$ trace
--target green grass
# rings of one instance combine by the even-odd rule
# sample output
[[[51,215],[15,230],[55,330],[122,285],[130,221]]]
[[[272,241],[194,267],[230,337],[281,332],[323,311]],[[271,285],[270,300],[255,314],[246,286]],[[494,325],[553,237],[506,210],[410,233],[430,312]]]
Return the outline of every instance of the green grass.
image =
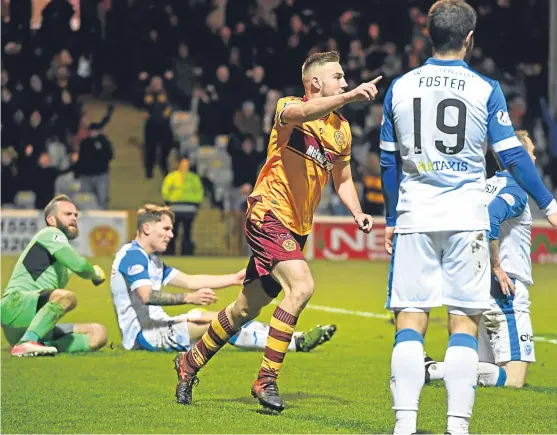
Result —
[[[244,351],[228,346],[200,373],[200,385],[194,389],[194,405],[187,407],[177,405],[174,398],[175,376],[171,355],[123,351],[107,284],[97,288],[74,276],[68,286],[78,295],[79,305],[63,322],[100,322],[107,326],[111,345],[94,354],[59,355],[54,358],[18,359],[9,357],[7,344],[3,340],[1,355],[1,433],[338,433],[392,433],[393,417],[389,384],[390,360],[393,338],[393,326],[386,320],[307,309],[300,318],[299,329],[307,329],[318,323],[336,323],[339,328],[334,340],[308,354],[289,353],[279,380],[282,395],[287,402],[287,409],[279,416],[261,415],[249,392],[261,360],[261,353]],[[527,387],[520,391],[496,388],[478,389],[471,430],[477,433],[557,433],[557,345],[537,342],[536,346],[537,364],[531,366]],[[311,264],[317,285],[312,304],[385,314],[383,307],[388,264],[351,261],[343,263],[315,262]],[[535,285],[532,290],[532,313],[536,336],[556,337],[557,333],[555,318],[557,278],[554,266],[547,265],[534,268]],[[446,394],[442,384],[425,387],[422,394],[418,426],[421,433],[441,433],[445,432]],[[225,273],[236,270],[246,262],[242,259],[196,258],[170,258],[166,261],[190,273]],[[432,323],[426,339],[426,349],[435,359],[443,356],[447,341],[444,311],[438,310],[432,313]],[[6,284],[16,258],[2,257],[2,286]],[[220,291],[218,309],[234,298],[238,288]],[[98,258],[99,264],[109,271],[111,258]],[[267,322],[273,307],[264,310],[260,318]],[[181,312],[175,306],[171,313]]]

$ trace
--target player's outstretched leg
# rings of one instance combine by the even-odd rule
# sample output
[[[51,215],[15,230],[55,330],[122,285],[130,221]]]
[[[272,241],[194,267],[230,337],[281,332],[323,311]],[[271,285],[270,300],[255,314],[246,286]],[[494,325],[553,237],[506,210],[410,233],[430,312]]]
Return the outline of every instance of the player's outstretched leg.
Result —
[[[244,285],[241,293],[235,301],[219,313],[212,321],[207,331],[189,352],[179,353],[175,359],[175,368],[178,375],[178,383],[176,389],[177,402],[188,406],[192,401],[192,388],[198,384],[197,373],[245,324],[259,315],[261,308],[271,302],[272,298],[264,293],[259,279]]]
[[[284,298],[274,312],[270,322],[270,329],[262,363],[257,379],[252,386],[251,392],[263,407],[275,411],[281,412],[285,406],[279,395],[278,387],[276,381],[294,332],[299,315],[313,294],[314,284],[308,265],[304,260],[289,260],[278,263],[275,267],[272,274],[273,278],[280,283],[285,293]]]
[[[308,352],[312,350],[316,347],[325,343],[330,340],[335,333],[337,329],[336,325],[327,325],[323,326],[317,325],[317,326],[295,337],[296,351],[303,352]]]
[[[218,313],[217,318],[212,321],[207,331],[188,353],[183,352],[178,354],[174,360],[175,366],[178,376],[178,383],[176,389],[176,396],[178,403],[185,405],[191,404],[192,400],[192,388],[198,384],[197,372],[225,345],[232,336],[236,334],[237,330],[233,328],[228,317],[225,308]]]
[[[36,312],[23,336],[10,352],[12,356],[22,357],[31,356],[41,356],[54,355],[58,352],[54,346],[46,346],[41,342],[45,337],[55,326],[65,313],[72,310],[77,304],[77,298],[73,292],[59,289],[49,292],[43,292],[39,298],[39,302],[44,297],[46,303]]]
[[[52,339],[45,341],[45,345],[51,346],[57,349],[58,353],[75,353],[95,351],[103,347],[107,341],[107,332],[105,327],[100,324],[92,323],[90,324],[60,324],[55,327],[52,332]]]
[[[229,340],[229,343],[241,349],[258,350],[264,350],[270,330],[270,325],[254,320],[242,326],[241,330]],[[330,340],[336,331],[336,325],[326,325],[324,326],[319,325],[305,332],[295,332],[288,347],[288,351],[308,352]]]

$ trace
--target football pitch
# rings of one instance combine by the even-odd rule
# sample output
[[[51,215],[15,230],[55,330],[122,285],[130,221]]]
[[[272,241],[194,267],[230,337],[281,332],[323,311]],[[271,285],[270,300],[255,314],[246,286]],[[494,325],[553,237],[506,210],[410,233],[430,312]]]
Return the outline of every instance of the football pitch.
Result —
[[[79,306],[61,322],[100,322],[108,328],[109,340],[105,348],[93,354],[59,355],[53,358],[11,358],[3,335],[1,353],[1,433],[392,433],[393,419],[389,381],[394,328],[384,307],[389,264],[357,261],[339,262],[313,261],[311,266],[316,282],[316,290],[310,305],[300,317],[297,330],[306,330],[317,324],[336,323],[338,330],[332,341],[308,353],[288,353],[278,384],[288,408],[279,416],[260,414],[257,402],[248,394],[261,362],[262,352],[243,351],[227,345],[200,374],[200,385],[194,389],[194,404],[188,407],[176,404],[174,394],[176,379],[171,353],[124,352],[107,282],[99,288],[74,276],[67,287],[76,292]],[[535,265],[531,292],[534,335],[550,341],[536,341],[537,363],[531,366],[526,388],[518,391],[501,388],[478,388],[471,427],[473,433],[557,433],[557,269],[555,265]],[[446,394],[443,383],[425,386],[421,398],[418,426],[419,433],[443,433],[446,428]],[[246,262],[241,258],[168,258],[166,262],[188,273],[229,273],[240,269]],[[424,346],[432,358],[442,359],[447,344],[446,315],[443,309],[434,310]],[[2,257],[2,289],[6,284],[17,257]],[[239,288],[219,291],[219,301],[212,309],[220,309],[234,298]],[[112,258],[95,259],[109,274]],[[273,306],[264,309],[259,319],[267,323],[273,310]],[[167,308],[174,315],[192,308],[188,306]]]

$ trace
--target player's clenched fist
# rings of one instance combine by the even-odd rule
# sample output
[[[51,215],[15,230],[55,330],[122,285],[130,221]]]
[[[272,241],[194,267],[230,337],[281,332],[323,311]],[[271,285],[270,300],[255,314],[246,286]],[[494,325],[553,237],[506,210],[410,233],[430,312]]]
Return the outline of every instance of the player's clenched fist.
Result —
[[[381,80],[382,76],[379,76],[371,81],[363,83],[351,91],[347,92],[348,102],[369,101],[374,100],[378,93],[376,83]]]

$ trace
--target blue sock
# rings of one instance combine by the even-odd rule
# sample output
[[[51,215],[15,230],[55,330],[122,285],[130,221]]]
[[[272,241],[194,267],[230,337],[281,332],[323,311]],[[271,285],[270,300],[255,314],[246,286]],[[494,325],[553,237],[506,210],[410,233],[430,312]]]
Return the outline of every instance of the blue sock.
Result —
[[[507,379],[507,375],[505,370],[503,367],[499,367],[499,375],[496,383],[496,387],[504,387]]]
[[[39,335],[32,331],[26,331],[22,338],[21,338],[19,342],[20,344],[26,342],[33,341],[38,342],[40,338]]]

